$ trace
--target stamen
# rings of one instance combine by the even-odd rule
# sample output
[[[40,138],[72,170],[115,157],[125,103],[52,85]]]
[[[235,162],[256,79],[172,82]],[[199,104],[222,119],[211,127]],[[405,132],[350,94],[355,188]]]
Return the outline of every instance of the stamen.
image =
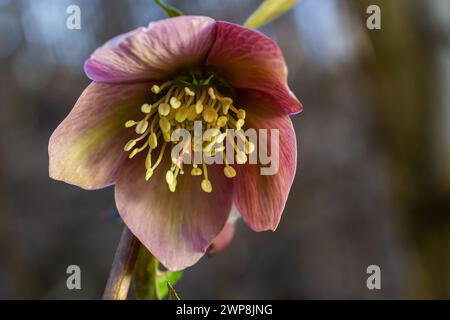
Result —
[[[169,105],[166,103],[161,103],[158,108],[158,111],[161,116],[167,116],[170,112],[170,105]]]
[[[212,183],[209,179],[204,156],[209,155],[215,156],[220,153],[224,161],[223,172],[228,179],[236,176],[236,171],[228,162],[225,155],[225,148],[222,144],[228,135],[228,129],[235,129],[240,130],[245,124],[246,113],[244,109],[237,108],[230,97],[223,96],[212,81],[212,75],[206,80],[202,79],[196,80],[189,85],[183,80],[185,84],[180,85],[179,81],[168,81],[160,85],[152,85],[151,92],[156,95],[151,103],[145,103],[140,106],[140,110],[145,116],[139,121],[127,120],[124,127],[133,129],[140,136],[127,142],[123,149],[130,153],[128,158],[132,158],[142,151],[147,150],[145,161],[145,180],[149,180],[153,176],[154,172],[161,162],[166,148],[169,144],[174,146],[179,141],[171,141],[173,130],[182,129],[188,130],[193,137],[194,121],[202,121],[201,130],[215,129],[209,141],[203,141],[200,137],[197,143],[190,141],[183,146],[178,154],[172,159],[172,166],[166,173],[165,179],[170,191],[175,192],[178,175],[183,175],[184,160],[186,156],[191,157],[197,152],[201,152],[202,156],[201,168],[194,163],[190,172],[192,176],[203,176],[200,186],[203,191],[208,193],[212,192]],[[233,140],[233,147],[235,153],[236,163],[241,164],[247,162],[247,155],[255,151],[255,145],[249,141],[241,132],[237,130],[237,135],[244,143],[245,149],[241,151]],[[156,162],[152,164],[152,153],[162,143]],[[139,146],[139,141],[144,141]]]
[[[152,106],[148,104],[144,104],[141,106],[141,110],[142,112],[147,114],[151,112]]]
[[[136,130],[135,130],[137,134],[143,134],[147,129],[149,125],[148,121],[145,119],[141,121],[136,125]]]
[[[191,174],[191,175],[195,176],[199,176],[202,175],[202,170],[200,168],[196,167],[194,167],[193,169],[192,167]]]
[[[224,175],[228,178],[234,178],[236,176],[236,172],[234,168],[230,166],[225,166],[224,171]]]
[[[184,88],[186,94],[190,96],[195,96],[195,92],[192,91],[187,87]]]
[[[126,129],[127,128],[130,128],[136,125],[138,123],[132,120],[128,120],[125,124]]]
[[[201,183],[201,187],[203,191],[208,193],[212,192],[212,185],[208,178],[207,169],[205,162],[203,160],[203,166],[204,178]]]

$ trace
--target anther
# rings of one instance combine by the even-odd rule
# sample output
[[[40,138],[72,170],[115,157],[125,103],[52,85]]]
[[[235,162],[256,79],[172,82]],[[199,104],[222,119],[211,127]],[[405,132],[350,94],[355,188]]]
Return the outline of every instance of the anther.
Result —
[[[161,103],[158,108],[158,111],[161,116],[167,116],[170,112],[170,106],[166,103]]]
[[[184,88],[186,94],[190,96],[195,96],[195,92],[194,92],[187,87]]]
[[[124,149],[127,153],[129,151],[136,145],[136,141],[135,140],[131,140],[125,145]]]
[[[156,94],[159,94],[161,90],[161,88],[157,85],[153,85],[151,89],[152,92]]]
[[[246,117],[246,111],[243,109],[239,109],[237,113],[238,118],[241,119],[245,119]]]
[[[196,102],[195,106],[195,110],[197,114],[200,114],[203,110],[203,105],[202,100],[201,102],[200,100]]]
[[[187,107],[180,107],[176,112],[175,116],[175,120],[181,123],[185,121],[188,115],[188,111],[189,111]]]
[[[237,150],[236,157],[236,162],[239,164],[245,164],[247,161],[247,157],[245,153],[246,152],[238,151]]]
[[[196,167],[194,167],[193,169],[192,167],[191,174],[191,175],[195,176],[199,176],[202,175],[202,170],[200,168]]]
[[[158,143],[156,133],[153,132],[149,137],[149,145],[151,149],[155,149],[157,147]]]
[[[228,178],[232,178],[236,176],[236,172],[234,168],[230,166],[225,166],[224,169],[224,175]]]
[[[168,133],[170,131],[171,127],[171,125],[169,121],[166,117],[164,117],[159,120],[159,125],[163,133]],[[170,141],[170,136],[169,139]]]
[[[169,170],[168,170],[166,174],[166,181],[169,186],[173,184],[174,180],[174,176],[173,171]]]
[[[217,124],[219,127],[223,127],[227,124],[228,118],[225,116],[220,116],[217,120]]]
[[[212,185],[210,181],[206,179],[203,179],[201,183],[201,187],[204,192],[208,193],[212,192]]]
[[[245,122],[245,120],[241,119],[239,119],[236,123],[236,129],[239,130],[244,126]]]
[[[212,107],[208,107],[208,108],[204,110],[203,114],[203,118],[206,122],[210,123],[214,121],[217,114],[217,112]]]
[[[125,123],[125,127],[128,128],[130,128],[136,125],[137,123],[137,122],[133,120],[129,120]]]
[[[148,104],[143,104],[141,107],[141,111],[146,114],[150,113],[152,108],[152,106]]]
[[[255,145],[251,142],[247,142],[246,144],[245,142],[245,149],[247,154],[249,154],[253,153],[255,149]]]
[[[211,99],[216,100],[217,98],[215,94],[214,90],[211,86],[208,90],[208,93],[211,98]]]
[[[170,105],[173,107],[171,108],[177,109],[181,106],[181,102],[175,97],[172,97],[170,100]]]
[[[143,134],[147,129],[149,125],[148,121],[144,119],[145,120],[141,120],[137,125],[135,130],[137,134]]]

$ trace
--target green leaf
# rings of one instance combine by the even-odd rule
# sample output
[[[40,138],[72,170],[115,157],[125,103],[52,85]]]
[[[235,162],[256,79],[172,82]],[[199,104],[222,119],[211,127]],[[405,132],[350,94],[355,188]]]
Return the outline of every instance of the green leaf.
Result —
[[[160,0],[154,0],[157,5],[162,8],[169,17],[173,17],[182,16],[183,14],[180,10],[174,7],[167,5],[164,1]]]
[[[181,271],[174,272],[166,271],[165,272],[159,271],[157,278],[158,286],[158,290],[160,298],[161,299],[165,298],[168,293],[170,297],[170,294],[167,284],[174,285],[181,279],[182,273]]]
[[[172,286],[168,281],[167,283],[167,287],[169,294],[169,300],[180,300],[180,299],[178,295]]]
[[[182,271],[173,272],[169,271],[163,271],[159,270],[159,261],[143,246],[140,247],[134,274],[136,296],[138,300],[163,300],[170,292],[167,286],[168,283],[174,285],[181,279]]]
[[[263,25],[278,17],[284,13],[288,11],[297,4],[298,0],[265,0],[257,9],[246,21],[244,24],[245,27],[254,28],[258,28]]]

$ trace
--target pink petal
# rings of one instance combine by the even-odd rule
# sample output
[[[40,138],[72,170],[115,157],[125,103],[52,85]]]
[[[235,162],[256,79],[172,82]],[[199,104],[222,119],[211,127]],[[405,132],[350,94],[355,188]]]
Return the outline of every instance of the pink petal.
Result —
[[[85,72],[92,80],[111,83],[124,82],[135,82],[145,80],[160,80],[184,70],[201,66],[214,40],[215,21],[211,18],[199,16],[183,16],[150,23],[147,28],[140,28],[111,40],[95,51],[85,64]]]
[[[227,223],[218,236],[214,239],[213,243],[209,246],[208,250],[208,254],[213,255],[221,251],[227,247],[231,242],[234,236],[235,232],[236,222],[231,222],[233,223]]]
[[[213,186],[213,191],[209,194],[202,191],[200,187],[201,177],[196,177],[189,175],[189,169],[185,168],[186,174],[179,176],[175,193],[170,192],[165,181],[165,174],[170,167],[169,152],[165,153],[166,162],[159,165],[148,182],[144,180],[145,170],[143,157],[128,161],[120,168],[116,183],[116,203],[119,211],[125,223],[135,235],[162,264],[170,270],[181,270],[194,264],[204,255],[207,248],[224,226],[227,220],[232,203],[233,185],[231,180],[224,177],[223,170],[220,166],[208,166],[208,174]]]
[[[279,163],[278,172],[273,175],[260,175],[260,164],[254,164],[236,165],[235,189],[234,202],[244,221],[255,231],[275,230],[280,220],[296,171],[297,155],[296,138],[290,117],[280,108],[272,108],[279,103],[272,97],[255,91],[249,91],[240,94],[239,103],[247,107],[246,128],[263,129],[279,129]],[[258,150],[262,144],[267,143],[269,153],[274,151],[270,138],[271,134],[269,130],[267,141],[260,138],[258,142]]]
[[[48,149],[49,153],[49,173],[51,178],[73,184],[86,189],[98,189],[112,184],[119,164],[126,155],[123,148],[130,137],[130,130],[124,127],[124,123],[137,114],[149,91],[151,84],[127,85],[115,85],[91,83],[84,91],[67,117],[58,127],[51,136]]]
[[[302,105],[288,87],[287,82],[287,68],[281,50],[275,42],[260,32],[237,25],[226,22],[217,22],[217,33],[216,40],[207,58],[206,64],[212,66],[235,88],[258,90],[270,94],[278,101],[278,105],[291,114],[300,112],[302,109]]]
[[[208,254],[213,255],[225,249],[231,242],[233,238],[235,233],[236,223],[240,216],[240,215],[235,206],[233,205],[226,224],[222,230],[217,236],[209,247],[208,250]]]

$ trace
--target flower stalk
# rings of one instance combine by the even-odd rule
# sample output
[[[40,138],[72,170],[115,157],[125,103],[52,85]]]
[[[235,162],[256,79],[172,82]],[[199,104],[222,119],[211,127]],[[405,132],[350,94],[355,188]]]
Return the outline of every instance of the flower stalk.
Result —
[[[126,300],[127,298],[139,250],[141,246],[140,241],[133,235],[129,229],[125,226],[116,252],[107,283],[103,297],[103,300]]]

